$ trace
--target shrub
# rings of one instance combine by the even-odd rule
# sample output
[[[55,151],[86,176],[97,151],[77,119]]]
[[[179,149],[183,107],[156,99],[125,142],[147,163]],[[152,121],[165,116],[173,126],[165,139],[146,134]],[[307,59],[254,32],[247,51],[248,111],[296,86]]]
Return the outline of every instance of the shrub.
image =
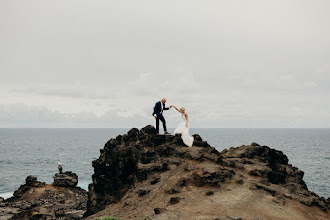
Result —
[[[98,218],[94,220],[121,220],[119,218],[115,217],[115,214],[114,216],[110,216],[100,219]]]

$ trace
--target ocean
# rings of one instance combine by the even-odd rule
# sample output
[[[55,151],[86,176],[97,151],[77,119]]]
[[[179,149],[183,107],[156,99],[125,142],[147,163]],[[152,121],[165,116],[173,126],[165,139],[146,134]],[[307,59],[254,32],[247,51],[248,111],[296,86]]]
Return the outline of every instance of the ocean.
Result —
[[[60,128],[59,129],[47,128],[29,129],[25,128],[0,128],[0,197],[9,198],[20,185],[25,183],[25,178],[29,175],[33,175],[37,176],[39,181],[50,183],[54,182],[52,176],[58,172],[57,164],[62,162],[64,171],[70,170],[76,173],[79,177],[79,181],[78,186],[87,190],[93,173],[92,160],[99,158],[99,151],[109,139],[125,133],[130,129],[123,128]],[[305,172],[304,179],[309,189],[317,194],[326,198],[330,197],[330,129],[314,129],[305,128],[301,129],[263,128],[194,128],[190,129],[190,134],[198,134],[212,146],[220,151],[226,148],[250,144],[253,142],[283,151],[289,158],[289,163]],[[173,128],[168,130],[173,133]]]

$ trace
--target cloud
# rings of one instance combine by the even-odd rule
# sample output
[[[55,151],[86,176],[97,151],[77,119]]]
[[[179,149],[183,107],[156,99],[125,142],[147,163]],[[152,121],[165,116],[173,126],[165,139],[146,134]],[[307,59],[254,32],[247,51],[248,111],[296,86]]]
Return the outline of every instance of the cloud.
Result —
[[[130,114],[126,115],[118,109],[111,111],[109,111],[102,115],[98,116],[91,112],[82,112],[75,114],[68,114],[57,111],[52,110],[41,106],[29,106],[22,104],[17,104],[13,105],[0,105],[0,121],[1,127],[61,127],[59,128],[66,127],[141,127],[149,123],[143,120],[147,117],[141,117],[139,112],[134,114]]]
[[[50,110],[44,107],[38,106],[29,106],[22,104],[15,104],[13,105],[0,105],[0,119],[1,127],[31,127],[48,126],[65,121],[66,119],[65,115],[58,112]]]
[[[305,127],[329,127],[329,110],[330,81],[330,30],[330,15],[327,10],[330,6],[328,1],[313,2],[294,0],[263,3],[259,0],[243,1],[212,1],[208,3],[201,1],[160,2],[140,1],[129,4],[102,0],[97,4],[84,0],[65,2],[37,1],[25,1],[19,0],[15,3],[0,2],[0,29],[0,69],[1,79],[0,84],[1,126],[16,127],[122,127],[141,126],[155,122],[151,116],[154,103],[166,96],[169,105],[185,106],[194,127],[286,127],[290,126]],[[170,111],[165,114],[170,126],[175,126],[180,118],[176,112]]]
[[[11,90],[12,93],[23,94],[28,94],[44,96],[62,97],[75,98],[99,99],[105,99],[113,97],[113,93],[106,91],[108,92],[97,90],[99,91],[95,91],[94,88],[84,87],[77,85],[79,86],[65,85],[51,84],[47,86],[48,87],[37,85],[37,86],[15,89]]]

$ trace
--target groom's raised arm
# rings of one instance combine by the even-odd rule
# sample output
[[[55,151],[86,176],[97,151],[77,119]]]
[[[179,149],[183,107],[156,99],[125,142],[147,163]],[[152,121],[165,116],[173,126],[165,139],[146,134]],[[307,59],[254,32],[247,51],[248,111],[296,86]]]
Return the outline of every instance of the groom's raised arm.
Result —
[[[169,107],[165,107],[165,104],[163,110],[169,110]]]

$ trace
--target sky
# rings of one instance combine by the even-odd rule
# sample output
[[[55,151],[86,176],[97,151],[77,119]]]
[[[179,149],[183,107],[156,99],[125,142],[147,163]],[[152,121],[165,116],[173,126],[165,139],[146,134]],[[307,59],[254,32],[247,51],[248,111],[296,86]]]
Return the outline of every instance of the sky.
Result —
[[[100,0],[96,1],[76,0],[58,0],[54,1],[34,0],[0,0],[0,128],[74,128],[141,127],[155,123],[152,113],[155,103],[165,96],[167,104],[186,108],[191,127],[246,128],[330,128],[330,0],[278,0],[274,1],[256,0],[205,0],[127,1]],[[172,109],[164,113],[168,127],[175,127],[181,120],[180,114]]]

